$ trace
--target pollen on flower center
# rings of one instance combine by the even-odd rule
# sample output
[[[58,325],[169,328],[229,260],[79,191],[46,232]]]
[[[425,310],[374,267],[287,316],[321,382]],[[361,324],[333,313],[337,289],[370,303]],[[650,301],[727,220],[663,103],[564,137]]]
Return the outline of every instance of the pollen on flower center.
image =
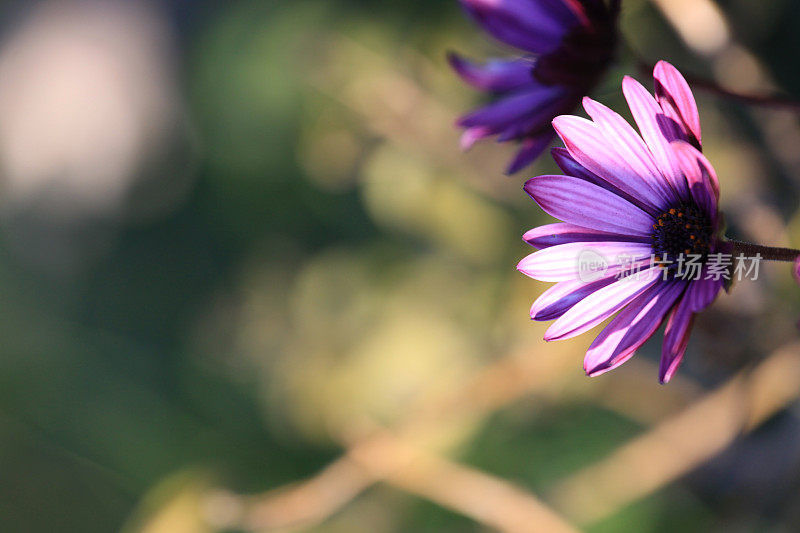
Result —
[[[713,230],[708,217],[700,208],[693,204],[680,204],[665,211],[657,217],[652,227],[653,253],[660,260],[674,262],[680,257],[700,256],[700,263],[704,262],[709,252],[712,239]]]

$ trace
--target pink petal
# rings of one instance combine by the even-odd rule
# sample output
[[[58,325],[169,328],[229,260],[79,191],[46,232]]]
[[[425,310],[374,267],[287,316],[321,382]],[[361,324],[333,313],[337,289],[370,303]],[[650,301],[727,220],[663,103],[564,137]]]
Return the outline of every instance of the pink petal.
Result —
[[[712,223],[716,226],[717,206],[717,197],[714,182],[716,175],[713,168],[704,156],[695,147],[684,141],[675,141],[671,144],[696,204],[712,218]]]
[[[719,200],[720,190],[719,179],[713,166],[701,152],[687,143],[680,141],[671,142],[673,149],[679,146],[689,160],[693,159],[702,174],[702,181],[710,184],[715,199]],[[680,165],[683,169],[684,164]],[[684,147],[689,146],[689,148]]]
[[[606,232],[566,223],[555,223],[537,227],[525,233],[523,239],[531,245],[539,249],[572,242],[596,242],[605,241],[638,242],[645,243],[649,242],[649,237],[637,237]]]
[[[577,177],[593,183],[598,184],[605,181],[601,178],[581,165],[572,157],[567,149],[562,147],[554,147],[551,151],[551,155],[556,163],[566,175]]]
[[[616,275],[610,275],[599,280],[592,282],[585,282],[580,280],[564,281],[555,284],[541,295],[533,304],[530,311],[531,319],[539,321],[554,320],[560,317],[574,305],[592,293],[616,281]]]
[[[665,206],[662,196],[649,188],[645,179],[634,170],[626,160],[609,142],[606,134],[597,124],[579,117],[568,115],[562,115],[553,119],[553,126],[574,159],[581,165],[607,182],[612,186],[630,195],[656,211],[661,211]]]
[[[668,383],[682,362],[686,350],[694,319],[691,302],[692,298],[691,292],[696,290],[696,284],[692,283],[683,298],[677,305],[668,319],[664,339],[659,371],[659,379],[662,384]]]
[[[677,132],[664,131],[665,124],[663,120],[659,122],[659,116],[666,118],[661,108],[650,93],[638,82],[627,75],[623,80],[623,92],[642,136],[664,177],[668,180],[679,197],[685,200],[689,198],[689,191],[673,151],[669,145],[670,141],[680,138]]]
[[[460,143],[462,150],[468,150],[478,141],[484,138],[492,135],[492,130],[486,127],[479,126],[466,129],[461,136]]]
[[[545,212],[565,222],[592,229],[636,236],[649,236],[652,232],[653,217],[619,196],[603,188],[575,177],[568,176],[546,175],[532,178],[526,182],[524,189]]]
[[[637,198],[621,190],[595,174],[584,167],[574,159],[567,149],[562,147],[556,147],[551,150],[551,154],[554,160],[564,173],[565,175],[577,177],[611,191],[635,205],[641,209],[655,216],[661,213],[661,209],[657,209],[643,202]]]
[[[634,130],[627,121],[614,111],[588,97],[584,97],[583,104],[586,111],[605,134],[606,142],[614,147],[628,165],[642,180],[646,186],[659,196],[663,206],[675,199],[674,193],[665,181],[644,141]]]
[[[570,338],[578,335],[596,326],[626,305],[642,292],[657,283],[663,282],[661,268],[651,268],[644,271],[628,277],[595,292],[579,302],[555,322],[546,332],[544,338],[549,341]]]
[[[700,147],[702,143],[700,120],[697,105],[689,85],[677,69],[669,63],[662,60],[657,63],[654,69],[655,87],[656,98],[666,115],[676,121],[684,130],[687,136],[686,140]]]
[[[651,246],[639,243],[621,243],[603,242],[601,243],[570,243],[551,247],[532,253],[519,262],[517,269],[524,274],[539,281],[556,282],[580,279],[579,260],[587,257],[605,261],[609,268],[608,272],[612,273],[615,267],[626,266],[628,259],[633,262],[637,262],[645,260],[649,261],[652,253]]]
[[[599,375],[619,366],[632,356],[639,347],[658,329],[665,315],[686,288],[686,282],[675,281],[654,285],[640,295],[615,317],[597,337],[588,350],[584,360],[584,368],[589,376]]]

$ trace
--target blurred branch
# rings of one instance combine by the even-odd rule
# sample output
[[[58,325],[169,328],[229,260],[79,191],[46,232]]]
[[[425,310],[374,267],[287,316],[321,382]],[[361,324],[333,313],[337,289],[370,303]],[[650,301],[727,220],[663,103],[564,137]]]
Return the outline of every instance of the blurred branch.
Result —
[[[351,449],[348,455],[371,471],[382,474],[388,483],[470,517],[480,523],[502,531],[517,532],[530,532],[535,524],[535,529],[551,533],[572,532],[577,531],[563,519],[534,496],[509,482],[480,471],[416,449],[384,432],[367,446],[361,446]]]
[[[746,94],[724,88],[714,81],[697,76],[692,75],[684,72],[684,76],[692,88],[700,89],[715,95],[740,102],[744,104],[778,109],[782,109],[796,113],[800,111],[800,102],[790,97],[777,95],[766,95]],[[647,73],[652,72],[652,68],[649,68]]]
[[[553,526],[542,531],[571,531],[570,526],[531,495],[505,481],[421,451],[421,446],[408,444],[423,442],[442,430],[443,419],[449,427],[466,417],[471,418],[492,412],[535,390],[562,381],[572,362],[555,351],[533,355],[530,350],[522,350],[485,367],[457,391],[438,399],[425,398],[410,408],[407,418],[396,426],[393,438],[384,430],[376,430],[374,426],[346,428],[339,437],[348,447],[346,453],[315,476],[303,482],[247,497],[218,492],[212,499],[217,502],[221,494],[235,503],[224,507],[237,509],[236,513],[225,513],[220,517],[206,511],[209,521],[216,526],[254,531],[312,527],[328,518],[376,482],[384,481],[505,531],[530,531],[521,525],[528,518]]]
[[[680,68],[682,74],[692,89],[698,89],[717,96],[736,101],[747,105],[786,110],[795,113],[800,112],[800,102],[788,96],[759,94],[749,94],[736,91],[723,87],[716,81],[689,73]],[[638,70],[645,76],[651,76],[655,67],[653,63],[637,57],[636,61]]]
[[[793,344],[778,350],[753,370],[739,375],[641,436],[617,449],[611,456],[571,476],[555,486],[548,499],[560,511],[580,524],[590,524],[609,516],[622,507],[658,490],[702,464],[726,448],[742,433],[753,429],[800,396],[800,344]],[[525,531],[525,523],[549,524],[543,531],[569,531],[568,523],[534,496],[506,481],[426,452],[411,444],[413,435],[403,438],[384,431],[372,431],[369,437],[356,441],[343,456],[310,480],[253,497],[241,498],[242,510],[236,522],[228,524],[252,531],[313,526],[326,519],[375,482],[383,481],[466,515],[484,524],[506,531]],[[510,369],[508,359],[480,374],[487,384],[506,375],[502,368]],[[519,396],[513,392],[503,399]]]
[[[452,426],[464,417],[475,417],[490,413],[531,393],[563,382],[574,362],[555,350],[533,354],[531,350],[521,350],[482,369],[458,391],[437,400],[426,399],[410,409],[409,416],[390,433],[370,427],[358,429],[359,436],[341,435],[342,440],[350,444],[346,453],[311,479],[253,496],[226,495],[236,503],[222,508],[238,510],[221,517],[209,516],[211,522],[221,527],[236,527],[249,531],[312,527],[327,519],[375,483],[384,481],[503,530],[519,531],[524,519],[537,515],[536,520],[552,523],[551,531],[567,530],[568,525],[535,497],[505,481],[421,451],[419,443],[429,440],[431,434],[442,430],[442,421]],[[699,386],[678,376],[663,393],[671,395],[675,401],[641,402],[626,402],[625,398],[640,397],[642,378],[656,374],[653,364],[633,359],[627,366],[628,372],[607,378],[608,386],[594,389],[596,398],[609,407],[641,421],[654,421],[698,395]],[[488,505],[489,497],[503,500]],[[481,509],[489,506],[501,515]]]
[[[349,449],[346,454],[316,476],[301,484],[277,490],[244,502],[241,512],[231,524],[211,519],[219,526],[255,531],[308,527],[318,524],[374,482],[381,480],[469,517],[485,525],[507,532],[529,532],[533,523],[539,530],[551,533],[567,533],[577,531],[572,526],[532,495],[509,482],[477,470],[422,451],[384,431]]]
[[[457,391],[438,399],[423,398],[418,404],[410,406],[407,417],[394,427],[398,434],[418,436],[427,432],[441,430],[442,421],[452,424],[462,417],[480,417],[511,404],[532,393],[546,394],[549,390],[561,395],[566,384],[573,378],[580,379],[576,388],[570,391],[572,395],[587,394],[608,408],[631,419],[651,424],[687,406],[702,393],[702,388],[686,376],[678,375],[670,383],[670,387],[660,389],[658,401],[648,402],[642,400],[652,388],[652,378],[657,375],[657,366],[647,360],[635,358],[625,364],[625,371],[604,377],[603,381],[586,380],[576,370],[575,361],[550,345],[547,350],[539,350],[542,341],[532,348],[520,349],[482,368]]]
[[[407,417],[397,427],[401,433],[418,435],[431,431],[439,431],[443,420],[453,423],[455,419],[466,417],[474,418],[490,413],[531,393],[563,382],[570,371],[575,369],[574,362],[556,350],[546,351],[523,349],[501,358],[479,370],[472,379],[466,381],[462,387],[450,394],[436,400],[424,401],[410,409]]]
[[[581,524],[590,524],[609,516],[620,508],[654,492],[704,463],[729,446],[740,433],[752,430],[800,396],[800,344],[792,344],[778,350],[753,370],[739,375],[698,401],[691,407],[617,449],[611,456],[579,472],[556,485],[551,494],[555,506]]]
[[[376,481],[376,476],[345,454],[310,479],[273,490],[256,496],[244,497],[220,491],[210,494],[207,500],[203,514],[212,525],[221,529],[240,529],[246,531],[261,531],[308,528],[320,523],[351,501]],[[233,512],[214,512],[218,509],[233,509]],[[227,502],[224,506],[217,505],[220,500]]]

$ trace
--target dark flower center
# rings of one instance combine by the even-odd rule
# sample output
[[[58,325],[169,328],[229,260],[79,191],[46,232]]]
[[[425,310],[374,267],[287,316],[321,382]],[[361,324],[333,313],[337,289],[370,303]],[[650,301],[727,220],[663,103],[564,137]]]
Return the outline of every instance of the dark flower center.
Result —
[[[652,240],[653,252],[657,259],[674,263],[682,258],[686,260],[693,256],[699,256],[699,262],[703,264],[706,260],[711,247],[713,231],[709,218],[700,208],[693,204],[680,204],[660,214],[653,225]]]

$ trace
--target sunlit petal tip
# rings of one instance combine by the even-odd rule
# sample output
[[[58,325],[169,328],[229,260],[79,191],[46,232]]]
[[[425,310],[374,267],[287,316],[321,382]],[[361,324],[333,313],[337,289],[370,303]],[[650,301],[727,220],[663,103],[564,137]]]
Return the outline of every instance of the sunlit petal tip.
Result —
[[[610,370],[610,365],[607,363],[602,363],[591,368],[587,368],[584,364],[584,371],[587,377],[597,377],[605,373]]]
[[[559,130],[564,127],[565,122],[572,120],[574,118],[579,118],[572,115],[558,115],[552,119],[551,124],[556,131],[560,134]]]
[[[462,150],[467,151],[473,147],[475,143],[492,134],[488,128],[478,127],[473,127],[465,130],[462,135],[460,141],[460,146]]]
[[[559,334],[551,333],[548,328],[543,337],[543,341],[550,342],[559,340],[563,340],[565,338],[563,335]]]
[[[590,109],[596,106],[601,106],[603,105],[591,98],[592,97],[587,96],[583,96],[581,102],[583,107],[587,112],[588,113]]]
[[[664,369],[659,371],[659,383],[662,385],[667,385],[672,379],[677,372],[678,369],[682,363],[683,359],[683,353],[680,356],[676,358],[670,366]]]
[[[530,255],[524,258],[517,263],[516,268],[516,269],[522,273],[527,275],[526,272],[526,263],[529,259]]]
[[[653,75],[654,79],[658,80],[662,80],[666,76],[676,76],[683,77],[677,69],[671,63],[666,60],[661,59],[654,64]]]

